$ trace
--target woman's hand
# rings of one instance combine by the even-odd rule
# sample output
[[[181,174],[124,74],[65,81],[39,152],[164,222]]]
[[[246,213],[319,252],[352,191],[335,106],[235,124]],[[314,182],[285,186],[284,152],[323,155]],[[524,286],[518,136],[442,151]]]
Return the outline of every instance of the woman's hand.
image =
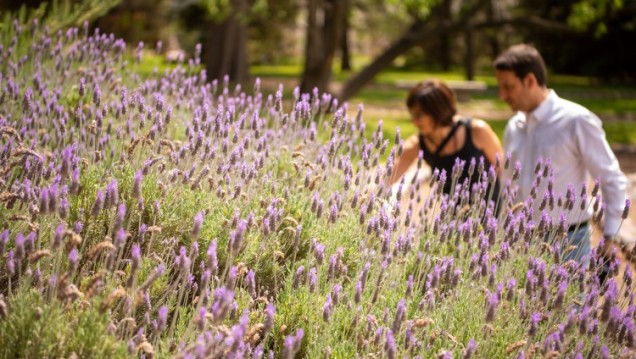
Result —
[[[420,148],[419,145],[419,139],[417,134],[414,134],[406,139],[403,145],[402,155],[397,159],[394,171],[389,181],[388,185],[390,186],[401,179],[401,178],[408,169],[415,159],[417,159]]]

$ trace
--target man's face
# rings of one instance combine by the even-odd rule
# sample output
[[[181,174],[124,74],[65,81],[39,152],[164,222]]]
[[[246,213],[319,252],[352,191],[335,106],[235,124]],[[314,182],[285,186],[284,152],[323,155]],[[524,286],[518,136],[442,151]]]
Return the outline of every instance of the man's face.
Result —
[[[519,79],[512,70],[496,70],[496,77],[499,88],[499,97],[508,104],[513,111],[521,111],[528,112],[532,110],[529,105],[530,99],[530,80],[529,78],[530,74],[526,76],[523,80]]]

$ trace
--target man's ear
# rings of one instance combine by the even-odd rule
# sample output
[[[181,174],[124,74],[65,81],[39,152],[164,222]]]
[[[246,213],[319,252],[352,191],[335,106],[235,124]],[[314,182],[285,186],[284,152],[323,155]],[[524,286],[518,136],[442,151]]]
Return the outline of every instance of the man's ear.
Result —
[[[536,77],[533,73],[529,73],[524,77],[523,81],[524,85],[528,88],[530,88],[538,86],[538,83]]]

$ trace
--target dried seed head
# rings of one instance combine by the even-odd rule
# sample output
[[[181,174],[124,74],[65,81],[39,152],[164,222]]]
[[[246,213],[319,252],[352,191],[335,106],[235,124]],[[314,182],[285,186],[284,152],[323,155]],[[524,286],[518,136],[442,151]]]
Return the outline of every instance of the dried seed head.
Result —
[[[118,300],[126,296],[126,290],[120,287],[114,290],[108,296],[104,301],[101,306],[101,308],[100,308],[102,312],[109,308]]]
[[[106,236],[106,239],[91,248],[88,253],[88,258],[93,259],[103,251],[111,251],[115,249],[115,247],[112,243],[110,238]]]
[[[36,263],[41,259],[44,257],[50,256],[50,251],[45,249],[46,250],[39,250],[34,252],[29,255],[28,260],[30,264],[32,264]]]
[[[507,354],[510,354],[514,352],[518,349],[525,346],[527,343],[527,341],[525,340],[519,340],[521,341],[514,342],[507,346],[505,350]]]
[[[103,271],[92,276],[86,287],[85,291],[86,293],[86,298],[89,299],[99,292],[99,288],[103,282],[103,277],[104,279],[106,273]]]
[[[420,318],[415,320],[415,327],[420,328],[421,328],[434,324],[434,321],[432,319],[428,318]]]
[[[4,191],[0,193],[0,202],[6,202],[17,199],[20,197],[18,194],[13,193]]]
[[[142,350],[148,355],[146,356],[152,358],[154,354],[154,350],[151,344],[148,342],[144,340],[144,341],[137,345],[135,349],[136,349],[136,351]]]
[[[69,236],[69,238],[66,244],[66,251],[69,252],[74,248],[76,248],[82,241],[82,237],[78,234],[73,231],[66,231]]]

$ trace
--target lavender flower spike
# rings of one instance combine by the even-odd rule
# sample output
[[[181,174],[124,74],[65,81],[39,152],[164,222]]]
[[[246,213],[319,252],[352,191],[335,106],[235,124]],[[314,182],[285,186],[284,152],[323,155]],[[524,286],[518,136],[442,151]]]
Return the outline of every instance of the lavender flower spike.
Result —
[[[477,347],[476,343],[474,339],[470,339],[463,353],[462,359],[470,359],[473,355]]]
[[[197,239],[200,233],[201,228],[203,220],[203,212],[198,212],[195,216],[194,220],[194,224],[191,233],[191,237],[193,241]]]
[[[139,198],[141,194],[141,182],[143,177],[142,172],[141,170],[138,170],[135,175],[131,194],[132,198]]]
[[[299,350],[302,342],[302,338],[304,337],[304,332],[302,328],[299,328],[294,336],[291,335],[286,337],[284,342],[283,355],[282,357],[286,359],[294,359],[295,355]]]

